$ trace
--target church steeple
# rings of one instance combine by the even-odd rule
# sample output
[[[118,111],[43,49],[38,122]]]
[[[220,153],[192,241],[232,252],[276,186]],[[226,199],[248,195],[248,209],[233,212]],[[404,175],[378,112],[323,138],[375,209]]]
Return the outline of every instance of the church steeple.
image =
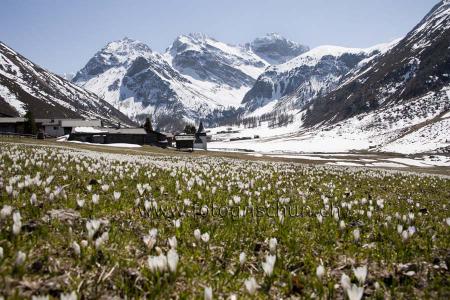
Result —
[[[205,130],[202,122],[200,122],[199,127],[197,131],[197,134],[203,133],[207,133],[206,132]]]

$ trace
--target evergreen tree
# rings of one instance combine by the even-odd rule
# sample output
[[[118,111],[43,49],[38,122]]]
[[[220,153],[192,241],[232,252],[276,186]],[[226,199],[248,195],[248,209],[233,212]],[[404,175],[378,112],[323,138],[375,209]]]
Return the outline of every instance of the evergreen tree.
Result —
[[[184,133],[189,134],[194,134],[196,133],[196,129],[194,125],[190,124],[188,124],[185,126]]]
[[[28,110],[24,116],[25,120],[24,126],[24,130],[26,134],[33,134],[33,135],[37,134],[37,127],[34,116],[32,112]]]
[[[143,128],[145,129],[147,133],[153,131],[151,120],[151,117],[147,117],[145,121],[144,126]]]

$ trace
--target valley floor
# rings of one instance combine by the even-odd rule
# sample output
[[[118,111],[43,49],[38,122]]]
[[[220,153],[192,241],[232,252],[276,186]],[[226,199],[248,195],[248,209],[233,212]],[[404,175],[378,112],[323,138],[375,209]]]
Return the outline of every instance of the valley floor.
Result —
[[[220,142],[208,143],[208,151],[198,150],[191,152],[178,151],[172,148],[165,149],[149,146],[142,146],[131,144],[120,144],[106,145],[74,142],[60,141],[52,139],[44,140],[39,140],[24,138],[10,138],[0,137],[0,142],[7,142],[43,145],[51,145],[76,149],[91,149],[97,151],[124,154],[149,155],[163,155],[187,157],[200,157],[204,156],[243,159],[242,160],[291,162],[312,165],[339,166],[344,168],[383,169],[414,172],[429,174],[440,174],[450,176],[450,154],[407,154],[359,151],[337,152],[314,152],[304,153],[300,152],[280,151],[275,150],[270,152],[250,150],[242,147],[244,141],[230,142]]]
[[[188,153],[150,147],[124,148],[24,139],[0,139],[0,295],[7,298],[64,299],[158,298],[277,299],[321,298],[336,299],[386,298],[397,299],[426,298],[449,299],[450,233],[450,181],[447,167],[413,165],[414,159],[390,154],[353,153],[312,155],[316,160],[303,157],[264,156],[208,151]],[[382,160],[406,166],[384,166],[385,169],[324,164],[339,158],[352,160],[356,159]]]

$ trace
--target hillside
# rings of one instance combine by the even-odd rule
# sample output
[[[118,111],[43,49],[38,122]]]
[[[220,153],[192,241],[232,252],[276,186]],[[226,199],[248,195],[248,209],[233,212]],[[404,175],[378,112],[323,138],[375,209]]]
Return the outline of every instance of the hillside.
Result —
[[[33,63],[6,45],[0,42],[0,115],[11,116],[23,116],[27,110],[32,111],[37,118],[74,118],[101,119],[107,124],[114,124],[121,123],[127,125],[133,124],[128,118],[115,108],[92,93],[86,91],[74,84],[73,84]]]

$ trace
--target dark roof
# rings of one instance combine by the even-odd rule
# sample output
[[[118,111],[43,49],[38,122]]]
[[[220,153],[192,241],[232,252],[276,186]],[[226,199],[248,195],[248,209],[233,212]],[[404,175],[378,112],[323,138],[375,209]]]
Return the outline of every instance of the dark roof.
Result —
[[[101,128],[106,131],[110,134],[139,134],[146,135],[147,133],[144,128],[121,128],[117,129],[113,128]]]
[[[25,122],[25,118],[15,117],[9,118],[11,117],[4,117],[6,118],[1,117],[0,119],[0,123],[21,123]]]
[[[176,141],[193,141],[197,138],[193,135],[181,134],[180,135],[176,135],[175,138]]]

